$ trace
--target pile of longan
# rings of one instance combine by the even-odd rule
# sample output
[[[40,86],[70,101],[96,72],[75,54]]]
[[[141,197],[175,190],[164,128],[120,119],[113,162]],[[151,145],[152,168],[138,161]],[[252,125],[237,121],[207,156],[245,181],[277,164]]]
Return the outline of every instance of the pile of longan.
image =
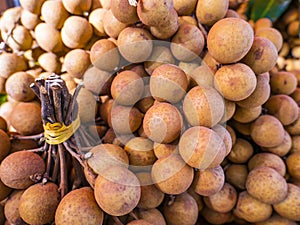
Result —
[[[266,17],[249,23],[238,9],[246,1],[233,0],[20,0],[21,6],[5,10],[0,20],[1,37],[4,43],[0,57],[0,94],[8,94],[8,101],[0,106],[0,224],[49,224],[66,225],[70,224],[101,225],[174,225],[215,224],[296,225],[300,220],[300,72],[295,70],[287,71],[277,63],[278,53],[283,49],[283,36]],[[41,104],[29,86],[38,78],[46,78],[53,73],[60,75],[71,94],[82,81],[84,86],[77,96],[81,126],[99,143],[94,146],[89,146],[78,141],[83,160],[82,177],[76,177],[75,159],[66,151],[68,184],[68,193],[61,199],[58,176],[48,176],[59,168],[48,168],[47,160],[56,161],[55,154],[48,160],[41,149],[42,140],[37,139],[43,131]],[[78,187],[78,179],[83,180],[82,185]]]

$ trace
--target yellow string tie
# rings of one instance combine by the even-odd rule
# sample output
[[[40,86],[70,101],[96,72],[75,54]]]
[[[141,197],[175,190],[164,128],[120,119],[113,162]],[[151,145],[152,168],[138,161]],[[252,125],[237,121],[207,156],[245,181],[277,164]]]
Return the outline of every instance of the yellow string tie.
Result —
[[[80,125],[80,119],[78,115],[76,119],[76,120],[72,122],[69,126],[67,126],[63,123],[55,122],[57,123],[46,123],[46,125],[43,125],[44,129],[44,136],[46,140],[47,143],[53,145],[57,145],[62,143],[69,139],[75,132],[79,127]]]

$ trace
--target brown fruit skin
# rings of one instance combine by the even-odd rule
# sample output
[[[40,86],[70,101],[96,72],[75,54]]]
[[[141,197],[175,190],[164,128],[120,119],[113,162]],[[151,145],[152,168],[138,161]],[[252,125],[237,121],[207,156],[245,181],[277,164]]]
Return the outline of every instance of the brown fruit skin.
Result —
[[[215,23],[225,17],[229,4],[229,0],[216,0],[208,2],[204,0],[200,0],[197,4],[196,12],[196,16],[199,22],[202,24],[206,25],[211,26]]]
[[[73,50],[72,50],[66,54],[64,60],[64,64],[63,64],[68,74],[70,74],[72,77],[82,79],[86,71],[90,65],[91,64],[90,59],[90,54],[86,51],[82,49],[75,49]]]
[[[277,29],[271,27],[269,28],[263,28],[258,30],[255,34],[256,36],[268,38],[275,46],[278,52],[281,48],[283,43],[283,38],[281,34]]]
[[[276,204],[282,201],[286,198],[288,189],[287,184],[284,178],[275,170],[271,168],[261,166],[263,167],[257,167],[250,171],[247,178],[246,183],[246,188],[249,194],[255,198],[267,204]]]
[[[103,27],[105,32],[109,37],[117,39],[120,33],[120,32],[128,26],[128,24],[125,24],[116,19],[111,10],[107,10],[104,14],[103,19]]]
[[[261,222],[267,219],[271,216],[272,212],[272,206],[268,204],[266,204],[254,198],[250,195],[249,195],[247,191],[242,191],[244,192],[239,193],[238,199],[236,207],[233,212],[237,217],[245,220],[248,222],[254,223],[257,222]]]
[[[197,220],[198,216],[198,207],[196,202],[194,198],[186,192],[183,193],[175,197],[175,200],[170,204],[166,204],[163,211],[168,225],[186,225],[195,224]]]
[[[165,194],[158,189],[153,183],[151,176],[151,174],[147,172],[140,172],[142,173],[137,173],[136,175],[140,182],[141,186],[141,197],[137,206],[138,208],[143,209],[153,209],[157,207],[161,204],[164,199]]]
[[[218,167],[202,170],[198,170],[200,171],[195,172],[195,178],[193,182],[192,186],[197,194],[204,196],[209,196],[215,194],[220,191],[224,184],[225,177],[224,172],[221,166],[216,166]]]
[[[267,110],[269,114],[273,115],[280,120],[281,123],[285,126],[290,124],[296,121],[298,117],[298,106],[296,102],[289,96],[288,95],[278,94],[280,95],[275,95],[271,96],[264,106]]]
[[[236,142],[233,146],[231,150],[231,151],[227,157],[231,162],[236,163],[244,163],[248,161],[253,154],[254,152],[254,150],[251,144],[246,140],[241,138],[237,138]]]
[[[281,202],[277,204],[273,205],[274,210],[281,216],[294,221],[299,221],[300,219],[300,187],[290,183],[288,183],[288,193],[286,199]]]
[[[22,7],[23,8],[31,12],[32,13],[39,15],[40,14],[42,5],[45,1],[46,0],[20,0],[20,4]]]
[[[92,0],[80,1],[82,0],[62,0],[62,2],[65,8],[69,13],[77,15],[83,15],[89,11],[92,5]]]
[[[269,71],[275,66],[277,59],[278,55],[277,50],[273,43],[268,39],[263,37],[254,37],[253,45],[247,54],[242,60],[245,64],[246,64],[253,70],[255,74],[261,74]]]
[[[192,14],[195,9],[197,2],[197,0],[183,1],[185,0],[173,0],[174,8],[177,11],[178,15],[182,16],[184,15],[188,16],[188,15]]]
[[[203,126],[195,126],[186,130],[182,135],[179,142],[179,152],[184,161],[190,166],[194,168],[201,169],[205,169],[211,166],[212,163],[218,155],[221,151],[223,154],[223,158],[220,160],[219,165],[223,160],[225,156],[226,152],[225,144],[219,135],[213,130]]]
[[[12,189],[7,186],[0,180],[0,201],[4,200],[5,198],[9,196],[9,195],[12,191],[14,189]]]
[[[30,178],[30,176],[37,175],[42,175],[45,170],[45,164],[42,158],[38,155],[34,153],[26,151],[20,151],[11,154],[4,159],[1,163],[0,170],[0,177],[3,183],[9,187],[16,189],[24,189],[28,187],[34,183]]]
[[[293,93],[296,90],[298,81],[296,77],[293,73],[286,71],[280,71],[276,73],[273,73],[270,77],[270,83],[271,89],[274,94],[284,94],[289,95]]]
[[[93,189],[89,187],[83,187],[70,192],[62,199],[57,208],[55,215],[55,223],[58,225],[72,225],[81,224],[92,225],[97,224],[102,225],[104,217],[104,213],[98,205],[95,199]]]
[[[59,74],[61,73],[61,63],[58,56],[55,54],[51,52],[46,52],[48,53],[43,53],[43,54],[39,56],[38,61],[39,65],[47,72],[49,72]]]
[[[146,222],[148,221],[141,219],[137,219],[139,220],[130,221],[132,222],[127,223],[127,225],[152,225],[152,223]]]
[[[11,124],[17,131],[19,133],[23,135],[28,135],[37,134],[43,131],[42,121],[41,116],[41,108],[39,104],[35,102],[19,102],[13,109],[10,119]]]
[[[130,5],[128,1],[126,0],[112,0],[111,3],[111,10],[115,17],[121,22],[127,24],[132,24],[138,21],[139,19],[137,15],[137,11],[136,7]]]
[[[254,92],[257,82],[256,76],[250,67],[242,63],[235,63],[237,64],[226,65],[220,68],[215,74],[214,84],[216,89],[220,92],[223,97],[229,100],[234,101],[238,101],[243,100],[250,96]]]
[[[17,25],[13,30],[11,36],[8,36],[7,39],[7,44],[15,51],[25,51],[31,49],[33,42],[33,38],[29,30],[23,26],[19,25]]]
[[[205,220],[211,224],[226,224],[232,221],[233,220],[233,216],[231,212],[225,213],[221,213],[211,209],[207,207],[206,207],[201,211],[201,215],[205,218]]]
[[[235,112],[233,116],[233,119],[241,123],[249,123],[253,121],[257,118],[258,118],[262,111],[262,107],[261,106],[246,108],[238,106],[237,106],[235,110]]]
[[[141,194],[140,184],[138,178],[130,171],[127,168],[114,166],[109,168],[96,178],[95,186],[94,191],[95,198],[99,206],[107,213],[114,216],[121,216],[127,214],[134,209],[137,205],[139,201]]]
[[[291,137],[287,131],[285,131],[284,139],[281,144],[278,145],[278,146],[266,148],[262,148],[262,150],[268,152],[278,155],[278,156],[282,157],[289,153],[292,149],[293,144],[292,141]]]
[[[19,56],[15,53],[2,53],[0,56],[0,76],[6,79],[14,73],[20,71],[26,70],[27,68],[27,62],[26,62],[24,57],[23,56]]]
[[[218,124],[211,129],[216,132],[223,141],[226,149],[226,155],[225,153],[226,157],[230,152],[232,148],[232,145],[233,141],[231,135],[227,129],[223,126],[219,124]]]
[[[34,77],[25,72],[17,72],[13,74],[7,79],[7,80],[5,85],[7,94],[15,100],[17,101],[24,102],[32,101],[35,97],[34,93],[29,86],[30,86],[30,84],[34,82]]]
[[[223,213],[227,213],[231,211],[234,207],[236,203],[237,199],[237,192],[234,187],[230,184],[228,183],[224,183],[224,185],[220,191],[213,195],[207,196],[206,196],[203,198],[204,202],[208,208],[209,208],[216,211],[217,212]]]
[[[1,142],[0,149],[0,164],[2,160],[9,154],[11,147],[10,139],[6,132],[2,130],[0,130],[0,144]]]
[[[29,30],[33,30],[37,24],[41,22],[41,20],[38,15],[32,13],[27,10],[23,9],[25,10],[22,10],[21,18],[21,22],[24,27]]]
[[[50,222],[54,220],[55,212],[59,203],[60,199],[60,194],[58,190],[58,186],[53,183],[49,182],[45,184],[39,183],[31,186],[25,190],[20,199],[19,212],[21,217],[26,223],[33,224],[45,224]]]
[[[138,217],[149,222],[153,225],[166,225],[166,222],[163,215],[162,214],[158,209],[154,208],[153,209],[149,209],[145,210],[141,209],[138,210],[134,213],[137,213]]]
[[[274,147],[278,145],[283,142],[285,130],[280,122],[276,117],[269,115],[262,115],[253,123],[251,132],[251,136],[255,143],[263,147]]]
[[[179,155],[174,154],[167,157],[163,157],[157,160],[153,165],[151,172],[151,176],[153,181],[158,188],[163,192],[167,194],[180,194],[186,191],[192,183],[194,175],[194,170],[189,166],[185,163]]]
[[[248,167],[249,171],[250,171],[258,167],[267,167],[271,168],[275,170],[283,177],[286,175],[286,167],[284,162],[283,159],[276,155],[271,153],[256,153],[248,162]]]
[[[273,214],[270,218],[262,222],[255,223],[254,225],[297,225],[297,223],[296,222],[283,217],[277,214]]]
[[[53,0],[55,1],[46,1],[42,6],[41,11],[41,15],[46,23],[51,25],[55,28],[57,29],[61,29],[65,21],[69,16],[69,14],[65,8],[62,1],[58,0]]]
[[[293,123],[285,127],[286,131],[291,135],[300,135],[300,106],[299,108],[298,115],[298,119]]]
[[[110,88],[112,81],[113,77],[111,73],[101,70],[95,67],[89,67],[85,72],[83,78],[83,80],[85,88],[92,92],[93,94],[98,95],[106,95],[110,93]],[[101,111],[100,109],[100,113],[101,115]]]
[[[245,21],[239,18],[226,18],[220,20],[213,25],[208,34],[207,41],[207,45],[209,53],[220,63],[224,64],[233,63],[238,61],[242,59],[247,53],[250,49],[252,45],[254,39],[254,35],[252,27]],[[234,36],[234,42],[233,38]]]
[[[107,35],[104,30],[104,26],[103,22],[104,18],[104,15],[107,10],[103,8],[99,8],[92,10],[89,16],[89,23],[91,23],[93,27],[94,36],[95,35],[96,35],[100,37],[104,37],[107,36]]]
[[[288,171],[290,175],[296,179],[300,180],[300,166],[298,162],[299,162],[300,156],[300,152],[298,151],[299,152],[294,152],[288,156],[285,162],[286,162]]]
[[[191,61],[197,58],[203,50],[205,42],[205,39],[202,33],[198,27],[194,25],[190,24],[182,24],[178,29],[176,33],[172,38],[171,46],[171,50],[176,59],[180,60],[181,61]]]
[[[5,204],[4,208],[4,212],[6,220],[11,224],[25,224],[25,223],[20,216],[19,211],[19,206],[21,197],[25,190],[14,190],[10,195]]]
[[[236,188],[239,190],[244,190],[245,188],[245,184],[248,174],[248,170],[246,165],[240,164],[231,164],[226,168],[225,173],[226,182],[230,183],[231,184]]]

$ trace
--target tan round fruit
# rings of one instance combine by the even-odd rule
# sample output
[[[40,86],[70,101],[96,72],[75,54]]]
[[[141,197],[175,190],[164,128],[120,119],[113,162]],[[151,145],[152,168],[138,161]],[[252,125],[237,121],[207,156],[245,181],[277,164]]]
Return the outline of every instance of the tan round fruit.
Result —
[[[69,16],[69,14],[65,8],[63,4],[63,1],[59,0],[55,0],[51,1],[46,1],[42,6],[41,11],[41,15],[43,19],[47,24],[51,25],[55,28],[57,29],[61,29],[65,21]]]
[[[11,48],[16,51],[25,51],[31,48],[33,43],[33,38],[29,30],[23,26],[19,25],[17,25],[12,31],[12,33],[7,37],[6,41],[7,43],[10,47]]]
[[[20,3],[21,7],[31,12],[32,13],[39,15],[41,11],[41,8],[42,4],[46,1],[44,0],[20,0]]]
[[[204,0],[200,0],[197,4],[196,12],[196,16],[199,22],[202,24],[206,25],[211,26],[215,23],[223,18],[228,10],[229,2],[228,0],[215,0],[208,2]]]
[[[198,208],[197,203],[192,196],[185,192],[175,197],[175,200],[169,204],[166,204],[163,210],[166,221],[168,225],[184,225],[195,224],[197,220],[198,216]]]
[[[95,199],[102,210],[111,215],[116,216],[121,216],[127,214],[133,210],[137,205],[140,199],[141,193],[140,184],[138,178],[130,171],[127,168],[114,166],[109,168],[96,178],[94,190]]]
[[[185,15],[187,16],[192,14],[195,9],[197,2],[197,0],[186,1],[184,0],[173,0],[174,8],[177,11],[178,15]]]
[[[4,214],[7,221],[12,224],[16,224],[21,223],[19,224],[25,223],[20,216],[19,211],[19,206],[21,197],[24,192],[24,190],[14,190],[9,196],[9,197],[5,203],[4,210]]]
[[[218,166],[214,168],[209,168],[204,170],[200,170],[196,172],[195,173],[195,178],[193,182],[192,187],[197,194],[204,196],[209,196],[215,194],[221,190],[224,184],[225,178],[224,172],[221,166]]]
[[[199,56],[202,51],[204,47],[205,41],[203,34],[197,26],[190,24],[182,24],[179,28],[175,35],[172,37],[171,44],[171,51],[175,58],[181,61],[191,61],[195,59]]]
[[[246,139],[238,138],[237,138],[236,142],[233,146],[228,156],[227,157],[231,162],[236,163],[244,163],[248,161],[253,154],[254,152],[254,150],[251,144]]]
[[[257,81],[256,77],[254,73],[251,68],[246,65],[242,63],[235,63],[237,64],[226,65],[220,68],[215,74],[214,84],[216,89],[222,94],[222,96],[228,100],[235,101],[239,101],[245,99],[251,95],[254,91],[256,87]]]
[[[154,146],[154,153],[157,158],[167,157],[168,156],[174,153],[178,150],[178,145],[173,143],[174,144],[170,143],[171,144],[156,143],[155,141]]]
[[[137,211],[138,217],[149,222],[154,225],[166,225],[166,222],[163,215],[162,214],[158,209],[154,208],[152,209],[148,209],[146,210],[140,209]]]
[[[194,169],[189,166],[185,163],[179,155],[172,154],[172,155],[158,159],[153,165],[151,172],[151,176],[154,183],[158,188],[158,189],[167,194],[180,194],[184,192],[188,189],[192,182],[194,177]]]
[[[191,80],[190,81],[190,86],[192,82],[192,85],[206,86],[210,86],[213,87],[214,75],[213,71],[206,65],[201,65],[194,68],[192,68],[190,72],[187,72],[187,73]]]
[[[6,132],[4,130],[0,130],[0,144],[1,142],[0,151],[0,162],[9,154],[11,147],[10,139]]]
[[[103,21],[104,21],[104,17],[105,13],[107,10],[103,8],[98,8],[91,11],[91,13],[89,15],[89,23],[92,24],[93,28],[94,34],[100,37],[104,37],[108,35],[105,33]]]
[[[83,77],[84,87],[96,95],[106,95],[110,93],[110,88],[112,81],[113,77],[111,73],[101,70],[93,66],[93,67],[88,68],[84,73]],[[101,112],[103,110],[100,110],[100,114]]]
[[[276,94],[284,94],[289,95],[293,93],[296,90],[298,81],[296,77],[293,73],[286,71],[279,71],[279,72],[272,74],[270,78],[270,84],[272,92]]]
[[[298,119],[293,123],[285,127],[286,131],[291,135],[299,135],[300,133],[300,109],[299,107],[298,115]]]
[[[83,1],[79,0],[62,0],[62,2],[65,8],[69,13],[77,15],[86,15],[90,10],[92,4],[92,0],[87,0]]]
[[[275,46],[269,39],[262,37],[254,37],[253,45],[249,51],[246,55],[242,60],[245,64],[246,64],[253,70],[255,74],[261,74],[269,71],[275,66],[277,59],[278,55],[277,50]]]
[[[276,204],[282,201],[286,198],[287,194],[288,188],[287,184],[283,176],[282,176],[275,170],[269,167],[265,167],[261,166],[262,167],[257,167],[251,170],[248,175],[246,182],[246,188],[249,194],[255,198],[267,204]]]
[[[102,144],[95,146],[86,154],[91,154],[91,155],[87,160],[88,165],[91,167],[94,172],[101,175],[106,169],[112,166],[122,166],[127,168],[129,164],[129,160],[127,155],[123,148],[119,146],[112,144]]]
[[[300,187],[290,183],[288,183],[288,193],[286,198],[281,202],[277,204],[273,205],[275,211],[281,216],[294,221],[299,221],[300,219]]]
[[[46,52],[39,56],[38,61],[39,65],[47,72],[49,72],[59,74],[61,73],[61,68],[62,66],[58,56],[55,54],[51,52]]]
[[[215,125],[222,119],[224,112],[224,104],[222,96],[212,87],[204,87],[196,86],[189,91],[186,95],[183,102],[183,111],[186,118],[189,123],[194,126],[200,125],[201,126],[213,127]]]
[[[267,219],[271,216],[272,212],[272,206],[268,204],[262,202],[256,199],[247,193],[247,191],[242,191],[244,192],[239,193],[237,204],[233,212],[239,218],[243,219],[248,222],[254,223],[257,222],[261,222]]]
[[[183,133],[180,139],[179,144],[179,152],[181,156],[186,163],[192,167],[199,169],[205,169],[211,166],[212,163],[221,151],[223,154],[223,159],[221,159],[219,163],[223,162],[226,152],[226,148],[224,143],[220,136],[213,130],[203,126],[196,126],[188,129]]]
[[[127,24],[133,24],[139,20],[138,16],[137,15],[137,9],[135,6],[129,5],[131,4],[127,1],[129,0],[111,0],[111,10],[115,17],[121,22]]]
[[[83,78],[84,75],[86,71],[90,65],[91,64],[90,60],[90,56],[89,52],[82,49],[76,49],[69,51],[65,56],[63,64],[63,65],[69,75],[70,74],[72,77],[80,79]]]
[[[91,24],[88,21],[88,20],[82,17],[73,15],[67,18],[64,23],[61,32],[61,37],[63,42],[67,47],[72,49],[79,48],[83,48],[88,42],[91,38],[93,33],[93,29]]]
[[[223,123],[228,121],[234,116],[236,108],[237,108],[236,103],[233,101],[229,101],[231,100],[224,99],[225,110],[222,120],[221,119],[220,123]]]
[[[235,112],[233,116],[233,119],[241,123],[248,123],[253,121],[259,117],[262,111],[262,106],[253,107],[249,108],[245,108],[243,107],[237,106]]]
[[[8,197],[12,191],[14,189],[12,189],[4,184],[0,179],[0,201],[2,201]]]
[[[287,157],[285,162],[286,162],[289,175],[296,179],[300,180],[300,167],[298,161],[299,163],[300,156],[300,152],[294,152]]]
[[[236,188],[239,190],[244,190],[245,188],[245,184],[248,174],[248,170],[246,165],[240,164],[231,164],[226,168],[225,173],[226,182],[230,183],[231,184]]]
[[[57,208],[55,215],[55,224],[60,225],[84,224],[89,225],[97,224],[102,225],[104,218],[104,213],[98,205],[95,199],[93,190],[89,187],[84,187],[77,189],[70,192],[62,199]]]
[[[296,222],[283,217],[278,215],[279,214],[273,214],[270,218],[262,222],[255,223],[255,225],[297,225],[297,223]]]
[[[166,101],[172,103],[176,103],[180,101],[186,93],[188,86],[188,81],[185,72],[178,67],[174,65],[170,64],[164,64],[159,66],[155,69],[151,75],[150,80],[150,91],[153,98],[159,101]]]
[[[251,47],[254,39],[253,29],[247,22],[242,19],[236,18],[226,18],[220,20],[213,25],[208,34],[207,41],[207,45],[209,53],[219,62],[224,64],[237,62],[243,58],[247,54]],[[224,13],[225,14],[227,9],[226,9]]]
[[[231,136],[231,135],[227,129],[223,126],[219,124],[218,124],[211,129],[216,132],[223,141],[225,145],[226,151],[226,155],[225,153],[226,157],[230,152],[232,148],[233,142]]]
[[[165,194],[158,189],[153,183],[151,176],[151,174],[147,172],[141,172],[136,174],[136,175],[140,182],[141,186],[141,197],[137,206],[138,208],[143,209],[153,209],[157,207],[161,204],[164,199]]]
[[[7,35],[15,26],[18,22],[18,21],[21,17],[22,11],[23,11],[22,7],[11,7],[13,8],[9,8],[4,11],[1,17],[0,25],[2,40],[3,38],[2,34],[3,35]]]
[[[233,186],[228,183],[225,183],[221,190],[215,194],[209,196],[205,196],[203,199],[206,206],[211,209],[217,211],[215,212],[225,213],[230,212],[234,207],[236,203],[237,199],[237,192]]]
[[[143,124],[144,131],[148,138],[155,142],[162,143],[169,143],[173,141],[179,137],[183,124],[182,116],[176,107],[168,103],[157,103],[152,106],[146,113],[144,117]]]
[[[136,73],[132,71],[128,70],[125,70],[121,72],[117,74],[117,75],[113,80],[111,86],[111,94],[116,103],[120,104],[121,105],[126,105],[128,106],[133,105],[140,100],[143,94],[144,90],[144,83],[142,78]]]
[[[27,68],[27,63],[24,57],[22,56],[20,56],[15,53],[2,53],[0,56],[0,75],[1,77],[6,79],[14,73],[20,71],[26,70]]]
[[[251,136],[254,142],[259,145],[263,147],[274,147],[280,144],[281,144],[284,139],[284,134],[285,132],[283,127],[279,120],[275,117],[270,115],[262,115],[253,123],[251,132]]]
[[[272,21],[268,18],[260,18],[255,22],[254,26],[255,32],[258,32],[260,29],[271,28],[273,24],[272,25]]]
[[[49,182],[45,184],[39,183],[31,186],[25,190],[20,199],[19,212],[21,217],[26,223],[31,224],[44,224],[52,222],[54,219],[56,210],[60,200],[60,194],[58,190],[58,186],[54,183]]]
[[[118,37],[117,42],[118,48],[122,56],[128,61],[132,63],[136,63],[140,62],[147,61],[148,57],[151,55],[153,46],[152,40],[153,38],[151,34],[145,29],[142,28],[128,27],[121,31]]]
[[[270,153],[256,153],[248,162],[248,168],[250,171],[258,167],[268,167],[273,169],[277,171],[282,177],[285,176],[286,172],[286,167],[284,161],[278,156],[274,154]]]
[[[117,38],[122,30],[126,28],[128,25],[123,23],[116,19],[111,10],[108,10],[104,13],[103,18],[103,27],[105,32],[109,37],[113,38]]]
[[[255,35],[260,37],[264,37],[270,40],[275,46],[278,52],[280,50],[283,44],[283,38],[281,34],[277,29],[273,28],[269,27],[271,28],[262,28],[258,30],[255,34]]]
[[[201,215],[205,218],[205,220],[211,224],[225,224],[231,222],[233,218],[231,217],[233,217],[231,212],[225,213],[221,213],[211,209],[207,207],[206,207],[201,211]]]

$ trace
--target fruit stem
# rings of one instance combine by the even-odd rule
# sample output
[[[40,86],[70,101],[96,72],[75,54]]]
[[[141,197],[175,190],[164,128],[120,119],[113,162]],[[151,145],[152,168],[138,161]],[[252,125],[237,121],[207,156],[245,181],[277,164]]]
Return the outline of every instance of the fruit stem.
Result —
[[[117,225],[124,225],[120,220],[118,217],[114,216],[112,217],[116,224]]]
[[[59,144],[58,147],[58,152],[60,160],[60,184],[59,189],[61,194],[61,198],[62,198],[66,195],[67,191],[67,169],[65,153],[64,149],[65,149],[63,145],[61,144]]]

